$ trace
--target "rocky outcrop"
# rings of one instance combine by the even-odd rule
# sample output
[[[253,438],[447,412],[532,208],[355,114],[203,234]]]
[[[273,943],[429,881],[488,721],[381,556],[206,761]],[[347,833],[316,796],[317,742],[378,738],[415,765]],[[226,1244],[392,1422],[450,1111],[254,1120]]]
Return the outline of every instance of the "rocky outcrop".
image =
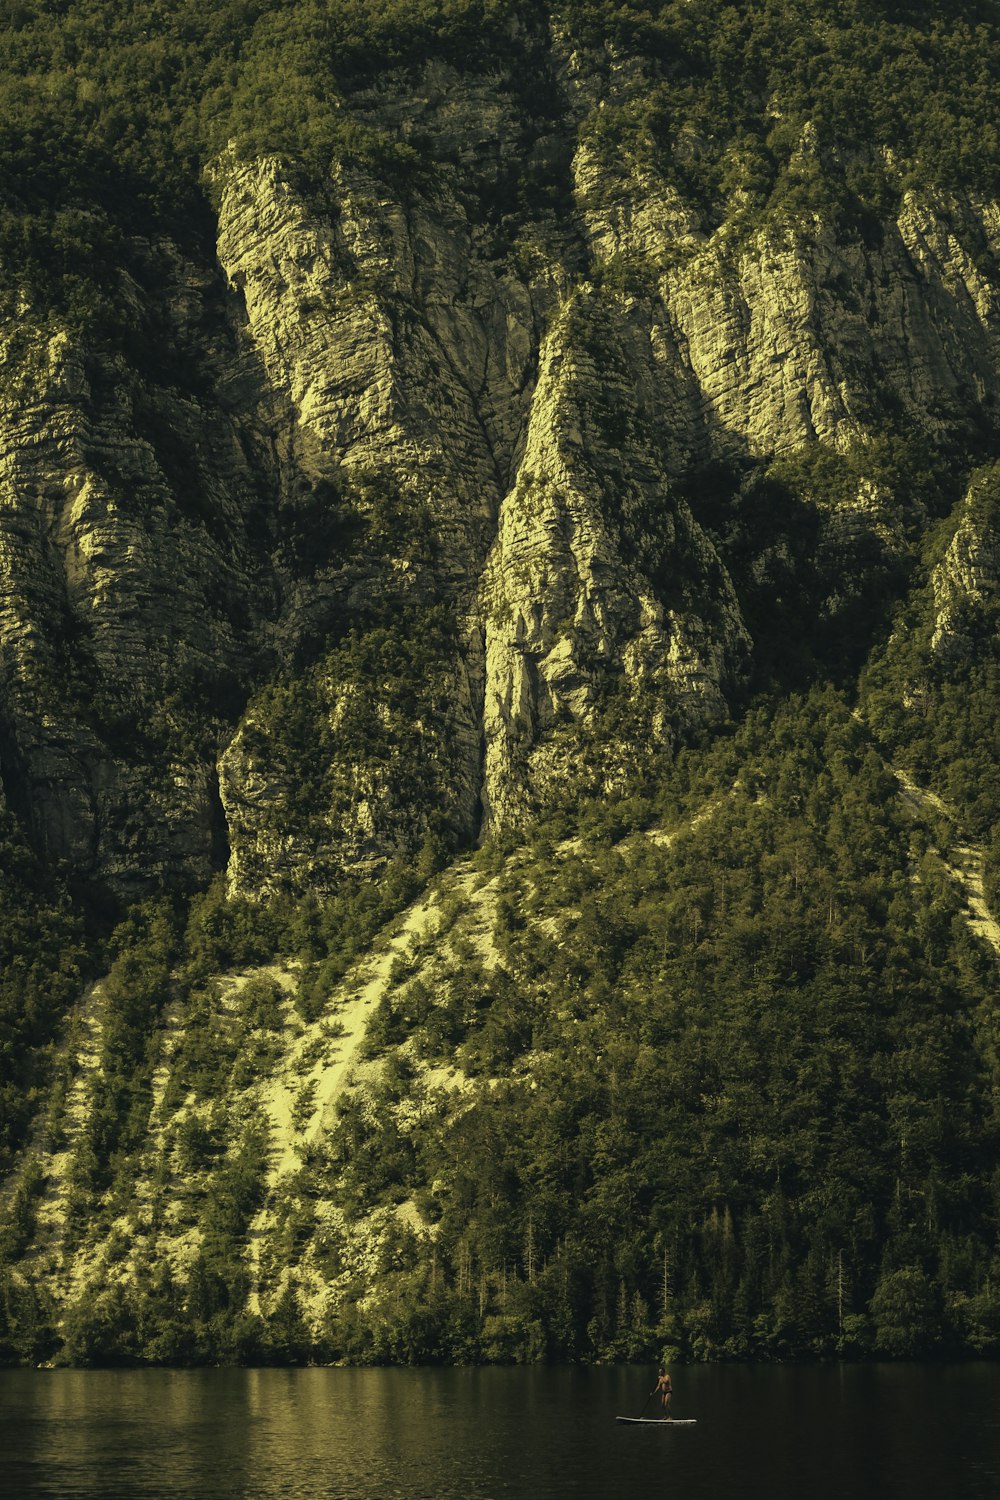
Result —
[[[991,468],[976,477],[960,509],[956,529],[944,556],[932,573],[934,621],[931,645],[933,653],[943,660],[953,660],[967,655],[972,636],[985,628],[1000,596],[1000,487],[996,470]]]
[[[603,745],[604,785],[615,786],[618,756],[639,743],[646,752],[669,741],[679,723],[701,723],[726,715],[725,686],[739,676],[749,645],[731,585],[711,544],[671,489],[658,436],[663,418],[655,403],[656,371],[640,316],[630,317],[628,305],[587,288],[571,299],[546,339],[525,453],[517,483],[502,507],[497,538],[484,581],[487,653],[485,804],[491,824],[509,825],[546,800],[546,783],[563,781],[616,688],[627,706],[617,728],[622,747]]]
[[[419,650],[406,652],[401,636],[380,630],[357,643],[358,657],[352,658],[351,645],[324,659],[310,672],[304,692],[265,693],[252,703],[220,762],[220,787],[231,845],[227,879],[232,893],[252,898],[279,892],[323,894],[335,890],[345,871],[378,876],[390,860],[411,861],[423,850],[431,868],[458,845],[474,842],[479,822],[479,684],[470,678],[463,650],[451,633],[434,635],[432,614]],[[368,675],[374,655],[380,666]]]
[[[675,334],[685,349],[705,402],[719,428],[757,455],[786,451],[816,440],[841,451],[859,443],[895,408],[908,421],[939,436],[966,420],[975,391],[981,398],[999,365],[995,317],[963,245],[942,230],[942,208],[908,197],[897,220],[880,226],[876,245],[855,237],[845,240],[831,223],[776,219],[734,246],[723,228],[684,265],[667,274],[666,298]],[[969,208],[966,219],[972,234],[983,234],[983,222]]]
[[[484,258],[475,226],[455,197],[443,191],[402,204],[370,174],[339,168],[328,183],[322,212],[306,206],[276,162],[227,169],[220,216],[220,256],[246,308],[246,330],[283,413],[275,437],[280,466],[337,496],[347,544],[320,558],[309,588],[296,587],[280,628],[287,643],[304,630],[318,599],[335,600],[333,639],[349,630],[383,630],[404,615],[417,622],[444,605],[452,617],[454,645],[418,688],[411,710],[439,765],[427,783],[413,773],[420,745],[385,744],[380,732],[397,712],[387,682],[371,682],[360,689],[373,721],[359,743],[341,730],[345,703],[358,687],[341,676],[351,665],[343,655],[322,665],[322,731],[330,743],[329,803],[307,837],[280,816],[296,766],[247,749],[242,729],[221,761],[222,794],[230,825],[230,887],[252,895],[270,887],[269,869],[322,884],[343,867],[377,869],[389,857],[412,855],[435,822],[466,843],[478,832],[484,664],[476,592],[501,500],[515,466],[533,378],[536,316],[531,286]],[[260,715],[251,707],[249,724],[261,728]]]

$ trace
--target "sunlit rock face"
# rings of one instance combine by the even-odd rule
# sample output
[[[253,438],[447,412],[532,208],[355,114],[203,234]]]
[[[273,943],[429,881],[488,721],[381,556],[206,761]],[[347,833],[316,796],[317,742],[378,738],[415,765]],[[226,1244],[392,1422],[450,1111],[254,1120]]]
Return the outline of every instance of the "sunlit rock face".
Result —
[[[958,523],[948,548],[932,574],[935,619],[931,645],[936,657],[953,661],[966,655],[974,635],[990,628],[989,616],[995,613],[1000,593],[1000,486],[995,468],[978,475],[958,511]]]
[[[383,628],[407,614],[412,630],[431,608],[446,608],[453,629],[450,653],[419,691],[417,714],[440,761],[428,805],[414,799],[406,771],[347,745],[338,727],[342,694],[357,690],[328,676],[323,721],[351,782],[307,841],[285,825],[275,841],[265,831],[271,811],[284,799],[281,768],[247,754],[239,731],[221,761],[222,793],[230,824],[230,888],[250,894],[267,886],[269,866],[295,879],[330,880],[345,866],[376,871],[386,859],[411,854],[428,832],[428,811],[440,814],[457,843],[471,842],[479,831],[484,653],[477,590],[527,413],[535,359],[535,317],[531,287],[482,253],[477,228],[455,196],[443,191],[403,207],[385,185],[358,171],[336,170],[318,207],[306,208],[274,162],[227,167],[220,216],[220,254],[230,285],[247,310],[245,332],[284,411],[276,441],[282,470],[336,495],[356,544],[332,548],[311,579],[294,581],[279,629],[286,644],[302,634]],[[377,700],[387,687],[373,680],[364,691]],[[387,697],[382,718],[394,712]]]
[[[762,648],[745,610],[747,578],[765,588],[775,556],[789,570],[780,535],[767,559],[740,559],[718,518],[712,464],[747,473],[811,449],[853,456],[858,482],[816,508],[813,553],[824,579],[819,619],[879,588],[927,520],[911,496],[864,469],[864,454],[890,422],[939,443],[991,431],[1000,360],[994,254],[1000,249],[1000,210],[991,201],[906,192],[893,215],[856,227],[802,208],[751,219],[738,192],[708,221],[689,203],[664,160],[634,154],[600,123],[641,98],[650,78],[641,58],[571,49],[559,34],[537,33],[528,50],[546,99],[532,116],[506,58],[486,73],[439,63],[374,79],[344,105],[366,129],[423,152],[433,171],[334,159],[319,178],[288,162],[225,152],[209,172],[217,216],[216,255],[197,262],[165,240],[141,248],[142,278],[120,277],[125,340],[71,335],[11,291],[0,341],[0,756],[5,794],[46,852],[127,897],[166,880],[196,885],[223,867],[235,892],[333,887],[346,869],[370,874],[436,840],[445,851],[524,822],[588,763],[591,784],[613,793],[650,751],[729,714]],[[969,520],[941,569],[940,649],[958,638],[954,599],[992,586],[990,525]],[[809,129],[798,146],[804,170],[824,171]],[[305,682],[294,726],[282,695]]]
[[[731,585],[712,545],[672,489],[664,456],[663,415],[657,408],[656,369],[641,316],[587,288],[567,303],[544,345],[525,451],[517,481],[503,504],[482,590],[487,616],[484,800],[492,823],[515,823],[526,807],[545,802],[547,780],[566,772],[556,748],[572,725],[574,739],[585,734],[606,690],[618,684],[627,704],[623,738],[666,743],[678,724],[706,722],[726,715],[725,686],[736,678],[749,647]]]

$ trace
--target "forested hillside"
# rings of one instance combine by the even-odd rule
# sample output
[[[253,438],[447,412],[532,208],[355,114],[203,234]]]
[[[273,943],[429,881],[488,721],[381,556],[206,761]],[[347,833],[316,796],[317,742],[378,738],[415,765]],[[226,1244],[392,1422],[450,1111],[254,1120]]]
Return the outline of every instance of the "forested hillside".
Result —
[[[961,1355],[1000,1353],[998,1141],[1000,438],[1000,5],[592,0],[241,0],[54,3],[7,6],[0,154],[0,1357],[12,1362],[382,1361]]]

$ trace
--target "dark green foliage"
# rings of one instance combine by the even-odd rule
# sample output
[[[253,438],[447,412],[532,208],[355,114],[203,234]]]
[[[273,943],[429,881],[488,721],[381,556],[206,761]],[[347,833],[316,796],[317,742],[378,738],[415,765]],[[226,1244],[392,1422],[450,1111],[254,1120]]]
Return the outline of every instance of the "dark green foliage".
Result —
[[[258,825],[277,840],[292,827],[312,856],[310,870],[296,869],[287,881],[287,895],[300,900],[311,888],[327,889],[343,881],[344,855],[336,834],[356,828],[358,807],[364,802],[368,819],[426,879],[470,833],[453,791],[462,762],[455,711],[450,691],[459,652],[452,612],[443,604],[416,609],[400,606],[389,623],[354,629],[303,673],[270,683],[251,701],[242,730],[242,748],[250,763],[266,765],[276,793],[267,803]],[[260,880],[279,885],[282,873],[262,866]]]
[[[916,1266],[892,1271],[880,1278],[871,1302],[871,1309],[875,1327],[875,1346],[879,1353],[892,1357],[913,1358],[932,1350],[941,1338],[941,1301],[938,1288],[931,1282],[920,1267]]]
[[[227,896],[224,877],[218,876],[204,893],[194,897],[190,904],[184,942],[184,950],[189,978],[201,980],[228,968],[246,967],[267,961],[281,945],[281,915],[259,904]]]
[[[5,76],[0,95],[0,242],[4,263],[28,282],[42,303],[95,334],[116,337],[122,332],[116,294],[129,234],[168,232],[190,245],[208,240],[212,221],[200,169],[233,142],[242,153],[283,152],[321,176],[333,158],[359,162],[411,186],[425,165],[416,149],[341,110],[340,90],[363,80],[374,69],[448,55],[474,66],[505,33],[508,16],[531,9],[506,0],[452,0],[444,5],[402,0],[376,7],[360,3],[279,5],[273,0],[235,0],[207,9],[188,0],[165,11],[150,0],[123,9],[105,0],[87,0],[82,5],[19,11],[5,38]]]
[[[993,964],[967,932],[948,876],[907,816],[881,754],[839,694],[823,689],[771,712],[754,711],[731,737],[682,754],[638,813],[676,831],[671,842],[640,834],[561,845],[548,829],[505,868],[494,936],[501,964],[485,968],[454,927],[451,968],[431,984],[404,958],[369,1030],[367,1051],[376,1072],[342,1098],[335,1132],[314,1147],[275,1213],[282,1267],[267,1318],[248,1313],[247,1227],[263,1200],[267,1137],[253,1122],[235,1128],[213,1104],[268,1069],[261,1055],[241,1081],[241,1062],[273,1033],[284,1005],[273,983],[256,978],[224,1005],[212,991],[191,993],[171,1087],[204,1101],[173,1133],[174,1168],[191,1181],[190,1210],[203,1244],[182,1285],[154,1267],[135,1283],[92,1290],[67,1314],[63,1356],[76,1362],[183,1361],[647,1359],[666,1345],[691,1358],[996,1353],[1000,1322],[995,1285],[998,1048],[990,1000]],[[105,1063],[104,1102],[120,1091],[117,1130],[94,1144],[94,1171],[128,1147],[144,1093],[139,996],[154,997],[157,958],[173,950],[164,912],[146,911],[122,935],[113,977],[118,1046],[139,1063],[131,1092]],[[352,1221],[408,1201],[436,1234],[432,1243],[403,1226],[381,1242],[378,1274],[351,1283],[323,1328],[308,1325],[293,1276],[307,1246],[334,1279],[349,1265],[342,1242],[311,1213],[311,1199],[330,1198]],[[10,1359],[53,1346],[46,1312],[11,1271],[4,1338]],[[421,1065],[456,1059],[467,1081],[460,1108],[421,1078]],[[335,934],[351,908],[312,911],[312,930]],[[15,1219],[30,1233],[32,1183],[27,1172]]]
[[[925,859],[916,873],[910,827],[883,759],[838,696],[828,691],[749,719],[730,744],[682,757],[661,806],[684,830],[669,847],[641,837],[616,846],[540,851],[501,903],[496,936],[504,967],[487,978],[466,958],[447,985],[404,984],[377,1014],[370,1038],[387,1060],[383,1083],[345,1104],[322,1181],[352,1215],[409,1195],[438,1230],[433,1249],[393,1274],[380,1317],[401,1339],[420,1311],[424,1357],[650,1358],[665,1342],[696,1358],[862,1353],[905,1354],[997,1346],[991,1290],[998,1223],[989,1186],[997,1144],[994,1044],[988,1006],[994,966],[960,922],[955,894],[940,862]],[[457,1052],[475,1087],[451,1119],[425,1098],[420,1129],[411,1122],[421,1086],[396,1067],[413,1048],[429,1057]],[[371,1343],[340,1330],[351,1358],[377,1357]]]
[[[179,950],[176,916],[168,902],[138,906],[111,942],[119,951],[105,980],[100,1059],[91,1084],[84,1133],[73,1164],[75,1185],[96,1200],[118,1179],[117,1186],[127,1192],[131,1181],[127,1162],[145,1136],[151,1102],[151,1082],[158,1022],[171,990],[171,969]]]
[[[7,1220],[0,1227],[0,1264],[10,1263],[18,1259],[31,1243],[36,1223],[36,1201],[45,1186],[44,1172],[37,1158],[30,1155],[23,1164],[13,1193]]]
[[[5,37],[5,77],[0,96],[0,250],[45,306],[114,340],[122,331],[118,278],[131,235],[168,232],[192,244],[208,239],[212,224],[200,171],[232,142],[240,153],[283,152],[318,181],[334,158],[367,165],[406,192],[441,166],[424,140],[391,135],[343,106],[354,91],[385,71],[415,69],[431,58],[487,71],[503,56],[526,93],[520,113],[540,118],[561,108],[557,93],[531,54],[530,39],[544,36],[549,13],[586,47],[612,46],[646,55],[651,84],[627,110],[607,109],[585,127],[606,146],[657,163],[710,220],[739,198],[744,210],[844,214],[866,235],[908,180],[993,189],[1000,176],[1000,140],[992,108],[1000,63],[1000,17],[995,4],[891,10],[869,4],[767,0],[721,8],[709,0],[603,0],[541,7],[516,0],[390,0],[373,4],[232,0],[207,8],[186,0],[166,11],[146,0],[124,9],[101,0],[71,5],[19,10]],[[541,171],[526,148],[520,177],[484,176],[474,189],[497,222],[526,203],[560,203],[565,162]],[[881,148],[892,148],[902,170],[887,170]],[[801,136],[807,121],[815,134],[804,151]]]
[[[229,1091],[243,1089],[270,1073],[282,1053],[284,1017],[283,991],[274,979],[258,976],[229,987],[212,980],[207,985],[185,984],[181,1014],[184,1036],[173,1059],[165,1104],[174,1109],[191,1090],[198,1100],[210,1103]],[[182,1129],[179,1145],[182,1159],[215,1154],[216,1147],[198,1122],[188,1122]]]
[[[57,877],[47,871],[27,846],[13,818],[0,811],[0,1168],[7,1168],[37,1107],[50,1074],[52,1047],[69,1006],[79,995],[86,962],[83,927]]]
[[[421,879],[404,861],[396,861],[378,882],[345,880],[336,896],[326,903],[307,899],[300,904],[286,930],[287,948],[306,960],[295,998],[296,1009],[305,1021],[314,1020],[322,1010],[331,990],[384,926],[420,889]]]
[[[946,510],[945,481],[961,484],[950,463],[932,452],[918,438],[884,435],[844,454],[814,443],[763,466],[712,464],[690,472],[681,488],[696,518],[713,539],[735,585],[743,618],[754,641],[752,690],[801,690],[819,678],[852,682],[889,621],[894,604],[902,595],[914,564],[909,550],[922,522]],[[829,540],[826,528],[840,507],[850,506],[865,488],[874,492],[898,531],[898,544],[889,548],[871,519]]]
[[[263,1322],[245,1310],[248,1284],[243,1254],[250,1219],[263,1200],[262,1181],[267,1162],[266,1130],[252,1120],[243,1130],[234,1130],[227,1145],[213,1139],[210,1154],[219,1157],[210,1192],[204,1196],[199,1217],[200,1249],[183,1280],[177,1281],[164,1261],[142,1268],[138,1278],[90,1285],[62,1311],[60,1362],[87,1365],[170,1363],[198,1364],[207,1362],[248,1363],[259,1361],[265,1348]],[[194,1130],[187,1131],[188,1146],[195,1138]]]
[[[569,30],[591,47],[606,41],[657,60],[661,79],[617,119],[596,120],[593,126],[646,159],[662,163],[711,222],[732,206],[755,215],[766,209],[794,215],[818,211],[849,219],[862,234],[878,233],[875,221],[910,182],[995,188],[1000,174],[1000,141],[991,100],[1000,62],[1000,9],[994,4],[896,8],[856,1],[847,5],[828,0],[792,5],[786,0],[751,0],[748,4],[719,6],[708,0],[629,0],[624,4],[572,2],[555,8]],[[889,172],[879,151],[889,146],[903,169]]]
[[[945,640],[935,642],[939,606],[931,584],[915,591],[898,615],[891,639],[873,658],[862,680],[862,697],[868,719],[893,757],[946,802],[940,833],[945,844],[961,834],[986,846],[986,880],[992,894],[997,888],[997,811],[1000,806],[1000,767],[995,749],[1000,741],[1000,601],[989,583],[984,592],[958,592],[951,603]],[[994,466],[975,473],[968,498],[928,541],[926,566],[940,564],[958,526],[965,529],[988,556],[1000,526],[1000,471]]]
[[[52,1356],[58,1342],[53,1333],[52,1299],[42,1287],[0,1262],[0,1362],[35,1365]]]

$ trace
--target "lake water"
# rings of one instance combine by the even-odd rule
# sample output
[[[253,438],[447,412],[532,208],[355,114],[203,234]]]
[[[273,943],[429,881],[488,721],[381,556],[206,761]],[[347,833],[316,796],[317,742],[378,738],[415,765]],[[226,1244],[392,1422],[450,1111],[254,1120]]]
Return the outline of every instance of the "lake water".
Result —
[[[697,1417],[698,1426],[648,1429],[616,1426],[614,1414],[638,1415],[655,1377],[650,1369],[0,1371],[0,1494],[6,1497],[101,1497],[283,1500],[583,1500],[720,1500],[878,1500],[1000,1496],[1000,1365],[956,1365],[676,1368],[675,1415]]]

